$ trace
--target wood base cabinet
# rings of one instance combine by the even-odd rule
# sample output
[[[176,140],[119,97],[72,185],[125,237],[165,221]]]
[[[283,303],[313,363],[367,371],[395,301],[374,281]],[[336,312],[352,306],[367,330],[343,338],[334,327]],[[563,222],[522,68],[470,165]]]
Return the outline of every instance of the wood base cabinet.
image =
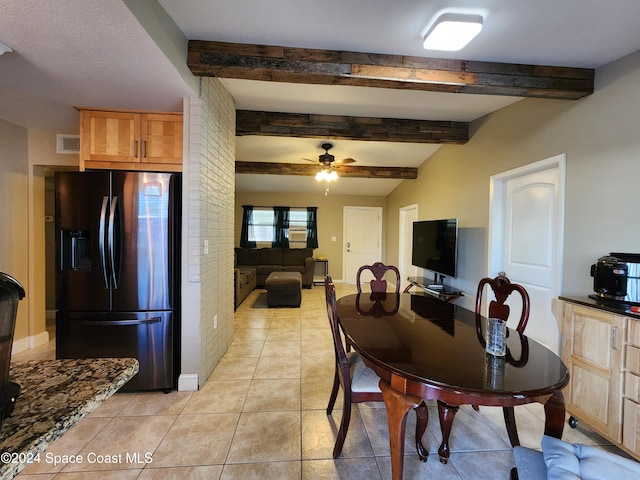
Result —
[[[640,459],[640,320],[592,307],[585,306],[560,300],[557,314],[561,324],[562,339],[562,358],[570,372],[570,382],[565,392],[567,412],[578,420],[636,458]]]
[[[627,335],[625,363],[624,388],[623,442],[624,448],[640,457],[640,321],[634,320],[629,320]]]
[[[614,442],[622,443],[622,392],[623,378],[622,365],[625,318],[608,312],[563,302],[562,328],[563,338],[562,358],[570,371],[570,384],[564,395],[568,412],[591,428]]]
[[[81,171],[87,168],[168,171],[182,171],[183,118],[181,113],[162,113],[131,111],[110,111],[98,109],[80,109],[80,139],[81,143],[80,162]]]

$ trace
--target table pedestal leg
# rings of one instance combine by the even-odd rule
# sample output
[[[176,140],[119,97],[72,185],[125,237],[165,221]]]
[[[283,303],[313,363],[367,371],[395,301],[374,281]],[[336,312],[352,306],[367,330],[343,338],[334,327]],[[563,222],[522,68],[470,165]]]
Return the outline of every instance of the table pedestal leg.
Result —
[[[548,400],[544,405],[545,415],[545,427],[544,434],[560,439],[561,439],[564,427],[565,417],[566,412],[563,393],[560,391],[556,391]]]
[[[437,401],[442,437],[442,442],[438,452],[441,464],[447,464],[450,455],[449,444],[449,438],[452,424],[459,407],[449,405],[443,402]]]
[[[391,456],[392,480],[401,480],[403,475],[403,466],[404,444],[406,425],[406,418],[408,411],[420,405],[422,399],[414,396],[401,393],[394,389],[384,380],[380,380],[379,384],[385,404],[387,412]]]

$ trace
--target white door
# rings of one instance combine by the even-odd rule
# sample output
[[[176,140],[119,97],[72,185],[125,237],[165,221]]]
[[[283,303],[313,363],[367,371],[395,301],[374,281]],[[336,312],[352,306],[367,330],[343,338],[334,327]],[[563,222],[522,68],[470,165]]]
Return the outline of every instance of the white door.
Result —
[[[381,261],[381,236],[382,232],[381,225],[382,209],[378,207],[344,207],[343,225],[344,237],[344,263],[343,282],[348,283],[355,283],[357,270],[360,266]],[[365,277],[361,281],[368,281],[373,276]]]
[[[559,351],[559,330],[557,321],[552,312],[552,300],[561,294],[564,208],[565,155],[561,155],[492,177],[492,191],[489,248],[489,275],[494,276],[503,271],[511,281],[523,285],[529,294],[531,302],[531,311],[526,331],[526,335],[544,344],[555,352]],[[512,301],[514,311],[520,311],[520,301]],[[513,327],[518,318],[514,318],[509,324]]]
[[[403,290],[408,284],[407,277],[417,277],[417,267],[413,266],[411,257],[413,236],[413,222],[417,221],[418,217],[418,206],[415,204],[400,208],[399,216],[399,239],[398,266],[401,277],[401,289]]]

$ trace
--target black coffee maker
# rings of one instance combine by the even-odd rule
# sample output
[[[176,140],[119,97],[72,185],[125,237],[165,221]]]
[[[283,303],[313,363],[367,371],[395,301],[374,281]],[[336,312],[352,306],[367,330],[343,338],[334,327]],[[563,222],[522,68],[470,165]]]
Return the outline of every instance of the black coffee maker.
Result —
[[[14,333],[16,320],[18,303],[25,295],[24,289],[20,283],[12,277],[4,273],[0,272],[0,426],[6,417],[8,417],[13,411],[16,399],[20,392],[20,385],[9,381],[9,371]]]
[[[621,300],[625,298],[627,294],[628,265],[618,257],[610,255],[600,257],[595,264],[591,266],[591,275],[594,279],[594,293],[599,297],[617,300]]]

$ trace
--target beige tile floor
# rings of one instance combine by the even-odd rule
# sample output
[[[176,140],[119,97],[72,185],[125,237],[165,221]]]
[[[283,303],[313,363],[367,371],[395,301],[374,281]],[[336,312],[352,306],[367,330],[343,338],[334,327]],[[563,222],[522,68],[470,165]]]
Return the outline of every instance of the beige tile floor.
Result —
[[[121,393],[112,397],[49,448],[40,462],[25,469],[18,477],[23,480],[150,479],[343,479],[354,480],[391,479],[391,473],[385,408],[375,403],[354,406],[351,424],[341,458],[332,460],[333,444],[342,413],[340,400],[331,417],[325,413],[333,376],[333,352],[324,303],[324,289],[318,286],[310,290],[303,290],[302,308],[266,308],[265,290],[255,290],[235,313],[235,340],[202,388],[198,392],[144,393]],[[463,406],[455,418],[450,444],[452,452],[449,464],[442,466],[437,457],[440,435],[438,421],[431,420],[423,441],[431,453],[426,463],[420,463],[410,439],[416,420],[411,412],[408,419],[405,465],[405,479],[507,479],[514,464],[500,409],[483,407],[479,413]],[[540,405],[515,408],[522,445],[539,448],[543,429],[544,412]],[[574,430],[566,427],[564,439],[573,442],[607,445],[600,437],[580,427]],[[54,345],[50,345],[15,355],[17,359],[54,358]],[[355,291],[351,285],[337,285],[338,296]],[[437,419],[436,407],[430,405],[430,419]],[[83,457],[81,463],[69,462],[79,455]]]

